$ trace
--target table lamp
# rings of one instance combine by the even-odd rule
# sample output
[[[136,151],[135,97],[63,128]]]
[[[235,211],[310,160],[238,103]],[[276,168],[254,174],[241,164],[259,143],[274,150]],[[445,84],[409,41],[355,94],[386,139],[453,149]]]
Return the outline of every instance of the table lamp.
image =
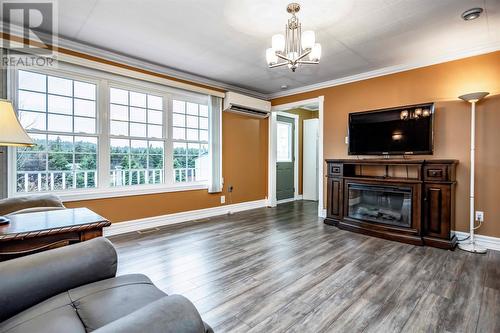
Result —
[[[25,131],[18,119],[14,110],[13,106],[11,102],[7,100],[0,99],[0,146],[33,146],[34,144],[32,140]],[[0,216],[0,225],[3,224],[9,223],[9,219],[4,216]]]

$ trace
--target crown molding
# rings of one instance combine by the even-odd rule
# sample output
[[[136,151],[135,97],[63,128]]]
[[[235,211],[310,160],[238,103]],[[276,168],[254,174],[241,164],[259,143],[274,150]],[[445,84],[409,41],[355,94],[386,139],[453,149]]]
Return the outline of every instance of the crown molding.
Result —
[[[500,50],[500,40],[471,50],[463,51],[414,63],[410,64],[404,64],[386,67],[367,72],[357,74],[350,76],[313,84],[301,87],[269,94],[267,99],[273,99],[322,89],[345,84],[397,73],[438,64],[470,57],[493,52]]]

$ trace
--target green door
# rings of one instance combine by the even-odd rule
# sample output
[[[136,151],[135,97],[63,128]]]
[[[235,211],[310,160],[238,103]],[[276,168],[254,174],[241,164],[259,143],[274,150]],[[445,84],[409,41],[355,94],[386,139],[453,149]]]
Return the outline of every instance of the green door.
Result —
[[[285,117],[281,116],[277,116],[277,162],[276,166],[277,170],[276,177],[276,190],[277,200],[281,200],[293,198],[295,193],[294,184],[294,162],[295,158],[294,153],[294,135],[295,131],[294,118]]]

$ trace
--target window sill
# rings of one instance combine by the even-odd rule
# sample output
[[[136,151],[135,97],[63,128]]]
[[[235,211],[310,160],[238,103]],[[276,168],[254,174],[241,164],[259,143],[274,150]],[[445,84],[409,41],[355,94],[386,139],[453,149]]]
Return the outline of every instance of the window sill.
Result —
[[[120,197],[144,195],[151,194],[175,192],[198,190],[208,189],[208,184],[204,183],[190,183],[188,184],[179,184],[167,186],[168,185],[158,186],[128,186],[117,188],[94,189],[59,191],[51,191],[50,193],[54,194],[60,197],[63,202],[67,202],[85,200],[89,200]],[[35,192],[33,193],[17,193],[12,196],[15,197],[23,196],[32,194],[33,195],[40,194],[49,192]]]

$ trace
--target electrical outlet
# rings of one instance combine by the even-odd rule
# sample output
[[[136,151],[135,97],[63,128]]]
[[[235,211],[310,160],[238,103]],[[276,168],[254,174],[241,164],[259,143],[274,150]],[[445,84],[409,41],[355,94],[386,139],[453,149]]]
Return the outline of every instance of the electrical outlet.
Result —
[[[226,203],[225,202],[225,197],[223,194],[220,198],[221,205],[222,204]]]
[[[345,138],[345,144],[349,144],[349,138],[347,135]]]
[[[228,188],[228,192],[231,192],[229,193],[233,192],[234,187],[231,185],[229,185]]]
[[[476,211],[475,214],[475,220],[480,222],[484,222],[484,212],[482,211]]]

